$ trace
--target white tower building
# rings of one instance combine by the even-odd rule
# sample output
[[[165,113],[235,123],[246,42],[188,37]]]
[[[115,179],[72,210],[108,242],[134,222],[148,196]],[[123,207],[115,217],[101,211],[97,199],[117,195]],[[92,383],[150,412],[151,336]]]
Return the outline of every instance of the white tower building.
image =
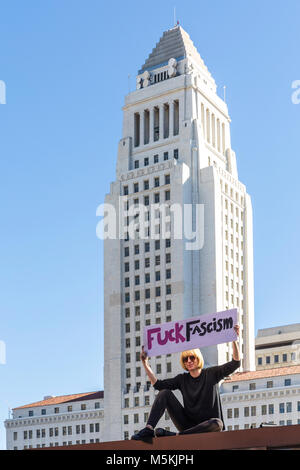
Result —
[[[105,402],[105,419],[104,440],[115,440],[127,438],[144,425],[154,397],[154,391],[147,381],[139,356],[143,340],[143,329],[145,325],[179,320],[232,308],[238,308],[241,333],[242,370],[255,370],[254,333],[254,294],[253,271],[252,220],[251,201],[244,184],[239,181],[235,154],[231,147],[230,120],[226,103],[217,95],[215,82],[188,35],[179,25],[165,32],[138,73],[136,90],[125,96],[123,134],[119,144],[116,178],[105,201],[122,214],[120,220],[124,226],[125,239],[108,237],[104,242],[105,342],[104,398]],[[177,353],[171,356],[151,358],[151,366],[159,378],[171,377],[181,372]],[[203,349],[206,366],[231,361],[230,345],[224,344]],[[172,210],[185,205],[185,215],[192,204],[194,209],[191,229],[196,232],[196,239],[190,246],[185,224],[177,224]],[[204,207],[204,224],[197,224],[195,206]],[[166,219],[157,210],[162,203],[166,205]],[[144,214],[139,208],[140,203],[151,212]],[[167,427],[171,422],[166,415],[166,421],[159,424]],[[183,226],[183,237],[177,234]],[[165,227],[170,235],[162,233]]]

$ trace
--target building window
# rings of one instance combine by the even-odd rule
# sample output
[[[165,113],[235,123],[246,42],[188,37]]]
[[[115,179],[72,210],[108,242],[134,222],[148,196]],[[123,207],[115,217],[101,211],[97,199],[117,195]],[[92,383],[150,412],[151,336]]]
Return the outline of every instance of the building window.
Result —
[[[280,403],[279,406],[279,413],[285,413],[285,404],[284,403]]]
[[[160,201],[160,194],[159,193],[155,193],[154,196],[154,203],[159,203]]]
[[[284,386],[290,386],[291,384],[291,379],[285,379],[284,382]]]
[[[178,149],[174,149],[173,155],[174,159],[176,159],[177,160],[179,156],[179,152]]]
[[[169,175],[165,175],[165,185],[171,184],[170,183],[170,175],[168,174]]]
[[[57,407],[54,408],[54,413],[57,414],[59,413],[59,408]]]
[[[230,419],[232,418],[232,409],[227,409],[227,418]]]
[[[168,152],[164,152],[164,161],[168,160],[169,156],[168,158]]]
[[[170,295],[171,293],[171,285],[166,285],[166,295]]]
[[[139,301],[140,299],[140,291],[135,291],[135,301]]]
[[[140,192],[139,191],[139,184],[138,183],[134,183],[134,193]]]
[[[169,201],[170,199],[170,190],[166,190],[168,191],[165,191],[165,201]]]
[[[159,177],[155,177],[154,180],[154,187],[159,187],[160,183],[160,181]]]
[[[292,411],[292,402],[287,402],[286,405],[286,411],[287,413],[291,413]]]
[[[272,388],[273,386],[273,381],[267,381],[267,388]]]
[[[167,300],[166,303],[166,310],[171,310],[171,300]]]
[[[149,164],[149,158],[147,157],[145,158],[144,159],[144,166],[148,166]]]
[[[159,161],[159,155],[157,154],[155,155],[154,156],[154,164],[158,163]]]
[[[256,390],[256,384],[254,383],[250,383],[249,386],[249,390]]]
[[[123,195],[128,195],[129,194],[128,190],[128,186],[124,186],[123,189]]]
[[[137,169],[139,168],[139,162],[140,161],[136,160],[134,162],[134,168]]]

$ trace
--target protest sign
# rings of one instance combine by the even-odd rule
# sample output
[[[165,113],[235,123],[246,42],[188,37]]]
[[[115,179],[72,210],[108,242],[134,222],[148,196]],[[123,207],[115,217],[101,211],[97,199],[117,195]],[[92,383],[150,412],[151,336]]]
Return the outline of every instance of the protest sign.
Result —
[[[183,321],[170,322],[159,325],[151,325],[144,328],[144,348],[149,357],[154,356],[184,351],[197,348],[234,341],[237,337],[234,327],[237,323],[237,308],[231,310],[227,310],[213,314],[209,314],[182,320]]]

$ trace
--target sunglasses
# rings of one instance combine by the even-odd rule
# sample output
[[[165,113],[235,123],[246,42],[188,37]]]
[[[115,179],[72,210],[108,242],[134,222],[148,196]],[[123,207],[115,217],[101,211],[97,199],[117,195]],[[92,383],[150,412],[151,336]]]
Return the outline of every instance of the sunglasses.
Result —
[[[183,358],[183,362],[186,363],[188,360],[189,358],[191,362],[195,361],[196,357],[195,359],[195,356],[191,355],[189,356],[187,356]]]

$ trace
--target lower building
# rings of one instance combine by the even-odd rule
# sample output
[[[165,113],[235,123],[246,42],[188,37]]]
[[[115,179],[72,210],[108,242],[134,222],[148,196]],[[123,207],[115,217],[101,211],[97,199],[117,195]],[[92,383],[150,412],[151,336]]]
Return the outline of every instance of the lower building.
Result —
[[[267,328],[258,330],[257,336],[255,342],[256,370],[260,370],[299,364],[300,360],[300,324],[291,324],[282,326]]]
[[[292,366],[261,370],[253,372],[246,372],[236,373],[226,379],[221,385],[220,390],[224,421],[227,430],[235,430],[259,427],[263,422],[280,426],[300,424],[300,365]]]
[[[103,403],[104,395],[103,391],[93,392],[53,397],[49,395],[40,401],[18,407],[12,410],[12,418],[5,421],[7,450],[18,450],[91,443],[97,443],[102,441],[103,425],[104,414]]]

